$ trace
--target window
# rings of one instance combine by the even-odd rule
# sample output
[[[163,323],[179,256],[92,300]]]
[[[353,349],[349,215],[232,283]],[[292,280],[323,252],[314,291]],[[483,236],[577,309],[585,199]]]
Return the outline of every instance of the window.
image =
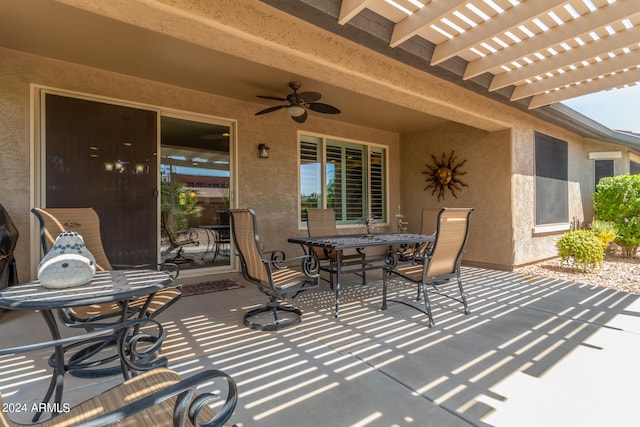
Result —
[[[612,177],[614,174],[614,160],[595,160],[594,165],[595,163],[595,179],[594,179],[596,189],[600,179],[606,177]]]
[[[307,135],[300,135],[300,214],[302,222],[306,221],[305,208],[331,208],[335,210],[337,224],[356,224],[364,214],[370,212],[378,222],[387,222],[386,193],[386,149],[378,146]]]
[[[535,137],[536,213],[536,225],[544,225],[568,223],[568,151],[567,142],[536,132]]]
[[[640,174],[640,163],[634,162],[635,161],[630,161],[630,175],[633,175]]]

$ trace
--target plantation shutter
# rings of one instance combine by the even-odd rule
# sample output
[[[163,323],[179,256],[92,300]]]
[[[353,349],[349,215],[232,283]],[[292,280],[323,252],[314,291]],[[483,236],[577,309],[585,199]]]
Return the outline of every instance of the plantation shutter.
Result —
[[[362,217],[365,212],[364,208],[365,204],[366,190],[365,186],[366,182],[364,178],[364,151],[362,147],[352,148],[354,147],[345,147],[345,162],[346,166],[345,187],[345,193],[346,219],[350,221],[357,221]]]
[[[306,208],[322,208],[322,202],[321,149],[321,139],[319,138],[305,136],[301,138],[300,147],[300,191],[301,217],[302,221],[306,221]]]
[[[371,213],[376,220],[380,222],[386,221],[386,209],[385,186],[384,152],[378,148],[372,148],[369,155],[370,173],[369,183],[370,187]]]
[[[342,176],[343,170],[342,164],[343,160],[341,147],[333,145],[327,145],[326,154],[326,179],[327,201],[327,208],[333,208],[335,211],[335,215],[336,221],[341,221],[345,218],[345,214],[342,208],[343,204],[343,199],[344,189],[343,187],[344,181]]]

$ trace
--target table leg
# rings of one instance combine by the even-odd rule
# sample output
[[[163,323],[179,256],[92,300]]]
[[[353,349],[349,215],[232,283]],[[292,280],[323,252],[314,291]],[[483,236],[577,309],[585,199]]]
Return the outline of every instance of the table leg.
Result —
[[[48,404],[55,389],[54,403],[54,407],[58,408],[61,406],[64,382],[65,369],[64,362],[64,355],[63,346],[55,346],[54,356],[55,360],[55,365],[49,386],[41,403]],[[51,310],[41,310],[40,312],[44,319],[50,331],[53,340],[57,340],[61,338],[59,330],[54,316]],[[41,408],[34,416],[32,420],[33,422],[37,422],[43,411]]]
[[[208,235],[208,239],[211,239],[211,249],[210,251],[213,252],[213,257],[210,263],[214,263],[219,253],[219,233],[215,230],[206,229]],[[208,243],[207,251],[209,251],[209,244]]]
[[[220,249],[220,234],[218,231],[214,230],[212,231],[216,234],[214,234],[214,246],[215,244],[214,254],[212,262],[213,263],[217,257],[219,253]]]

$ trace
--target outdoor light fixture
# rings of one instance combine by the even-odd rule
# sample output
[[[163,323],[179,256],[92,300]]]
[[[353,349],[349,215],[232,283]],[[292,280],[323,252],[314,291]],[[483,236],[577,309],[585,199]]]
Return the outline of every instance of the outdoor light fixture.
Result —
[[[305,113],[305,109],[301,106],[297,105],[292,105],[286,108],[286,112],[292,117],[297,117],[301,116]]]
[[[270,147],[269,147],[265,144],[259,144],[258,147],[258,157],[261,158],[269,158],[269,153]]]

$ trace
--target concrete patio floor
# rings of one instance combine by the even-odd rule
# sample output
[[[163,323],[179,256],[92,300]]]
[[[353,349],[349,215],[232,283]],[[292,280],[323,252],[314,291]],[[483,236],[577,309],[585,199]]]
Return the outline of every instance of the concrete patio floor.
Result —
[[[233,376],[239,386],[239,402],[231,421],[240,426],[541,426],[638,426],[635,386],[640,376],[640,303],[636,295],[569,282],[463,266],[463,277],[472,313],[465,316],[460,303],[431,293],[436,328],[428,329],[425,314],[393,302],[385,313],[380,310],[382,284],[379,275],[370,274],[368,286],[360,286],[358,276],[347,276],[341,301],[341,316],[333,318],[333,295],[324,284],[319,290],[299,295],[293,302],[305,312],[302,324],[275,333],[250,330],[242,325],[242,313],[266,299],[256,288],[234,276],[245,288],[186,297],[160,317],[168,333],[162,352],[170,359],[169,366],[187,377],[209,367],[224,370]],[[49,379],[45,353],[14,360],[0,357],[0,389],[6,402],[30,402],[40,398]],[[8,312],[0,318],[0,335],[4,347],[50,338],[41,318],[37,313]],[[92,381],[68,377],[63,401],[74,404],[117,383],[117,378]],[[415,296],[415,287],[394,278],[390,296],[408,301]]]

